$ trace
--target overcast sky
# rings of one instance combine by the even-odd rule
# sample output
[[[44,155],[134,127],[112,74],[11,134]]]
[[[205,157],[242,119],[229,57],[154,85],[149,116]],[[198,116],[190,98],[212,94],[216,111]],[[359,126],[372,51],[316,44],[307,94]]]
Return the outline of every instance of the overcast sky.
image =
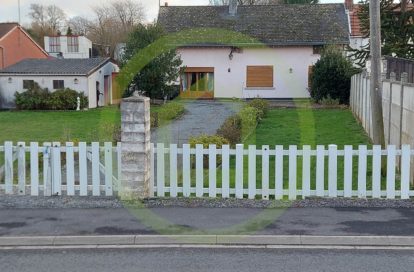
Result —
[[[30,22],[27,15],[29,11],[29,7],[31,3],[43,4],[45,5],[54,4],[62,8],[66,12],[69,17],[80,15],[90,17],[91,9],[94,5],[99,5],[106,0],[21,0],[21,13],[22,23],[24,24]],[[18,0],[0,0],[0,22],[18,22]],[[157,17],[159,0],[134,0],[140,2],[144,5],[148,21],[152,21]],[[204,5],[208,3],[208,0],[161,0],[161,3],[167,2],[171,5]],[[340,3],[344,0],[321,0],[322,3],[335,2]]]

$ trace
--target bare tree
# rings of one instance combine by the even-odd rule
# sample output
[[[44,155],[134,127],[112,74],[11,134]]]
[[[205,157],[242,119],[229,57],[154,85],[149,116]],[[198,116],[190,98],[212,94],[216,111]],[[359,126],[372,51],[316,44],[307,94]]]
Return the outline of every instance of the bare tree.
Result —
[[[84,17],[78,16],[77,16],[69,19],[68,23],[68,27],[70,27],[71,28],[73,33],[77,35],[83,35],[88,36],[90,32],[90,29],[93,23],[93,22],[88,19]]]
[[[62,29],[64,25],[66,20],[66,15],[64,11],[60,8],[55,5],[50,5],[46,7],[46,13],[47,17],[48,25],[51,29],[53,32],[57,32]]]

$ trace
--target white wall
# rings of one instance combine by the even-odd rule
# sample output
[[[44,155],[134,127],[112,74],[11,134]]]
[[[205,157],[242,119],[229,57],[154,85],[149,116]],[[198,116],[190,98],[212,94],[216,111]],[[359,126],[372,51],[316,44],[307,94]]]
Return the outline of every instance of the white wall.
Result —
[[[264,98],[309,98],[308,85],[308,67],[316,63],[320,55],[313,55],[313,47],[309,47],[252,48],[243,49],[241,53],[233,52],[233,60],[229,60],[230,48],[181,48],[178,51],[183,61],[183,65],[189,67],[215,67],[215,98],[247,98],[260,96]],[[257,90],[246,88],[246,70],[249,65],[273,65],[274,69],[274,88],[270,88]],[[290,68],[292,68],[292,73],[289,72]]]
[[[0,108],[14,108],[14,93],[24,91],[23,86],[23,80],[33,80],[39,84],[43,88],[47,88],[53,92],[53,80],[65,80],[65,88],[69,88],[85,94],[89,100],[89,108],[96,108],[96,81],[100,82],[100,87],[102,94],[104,90],[104,76],[110,76],[109,85],[110,103],[112,103],[112,74],[117,68],[109,61],[108,63],[93,73],[89,76],[52,76],[30,75],[0,75]],[[104,105],[103,96],[101,95],[99,107]],[[7,80],[12,77],[12,81],[10,84]],[[75,78],[78,79],[78,84],[75,84]]]
[[[360,50],[367,45],[368,45],[369,42],[369,38],[357,37],[354,36],[353,38],[351,35],[350,40],[350,46],[352,49],[356,49]]]
[[[92,50],[92,43],[90,40],[83,36],[78,36],[79,48],[79,52],[68,52],[67,36],[60,36],[60,52],[63,53],[63,58],[72,59],[81,59],[88,58],[90,57],[89,52],[91,48]],[[58,52],[50,52],[50,48],[49,43],[50,37],[45,36],[47,37],[44,37],[45,49],[46,52],[55,57],[57,57],[57,53],[60,53]]]

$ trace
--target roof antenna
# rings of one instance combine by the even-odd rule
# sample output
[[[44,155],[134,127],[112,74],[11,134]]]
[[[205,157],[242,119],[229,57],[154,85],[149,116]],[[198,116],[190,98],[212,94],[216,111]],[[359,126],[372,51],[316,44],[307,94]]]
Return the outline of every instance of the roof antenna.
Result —
[[[20,4],[20,0],[18,0],[18,20],[20,26],[21,24],[21,13]]]

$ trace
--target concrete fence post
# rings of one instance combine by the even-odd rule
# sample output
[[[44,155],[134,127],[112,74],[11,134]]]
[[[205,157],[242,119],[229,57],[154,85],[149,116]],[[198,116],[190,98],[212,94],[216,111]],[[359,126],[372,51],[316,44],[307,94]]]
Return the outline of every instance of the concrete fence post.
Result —
[[[119,191],[122,200],[126,200],[143,199],[149,197],[150,187],[151,163],[150,134],[150,99],[146,97],[142,97],[136,93],[131,97],[123,99],[121,103],[121,144],[121,179]]]

